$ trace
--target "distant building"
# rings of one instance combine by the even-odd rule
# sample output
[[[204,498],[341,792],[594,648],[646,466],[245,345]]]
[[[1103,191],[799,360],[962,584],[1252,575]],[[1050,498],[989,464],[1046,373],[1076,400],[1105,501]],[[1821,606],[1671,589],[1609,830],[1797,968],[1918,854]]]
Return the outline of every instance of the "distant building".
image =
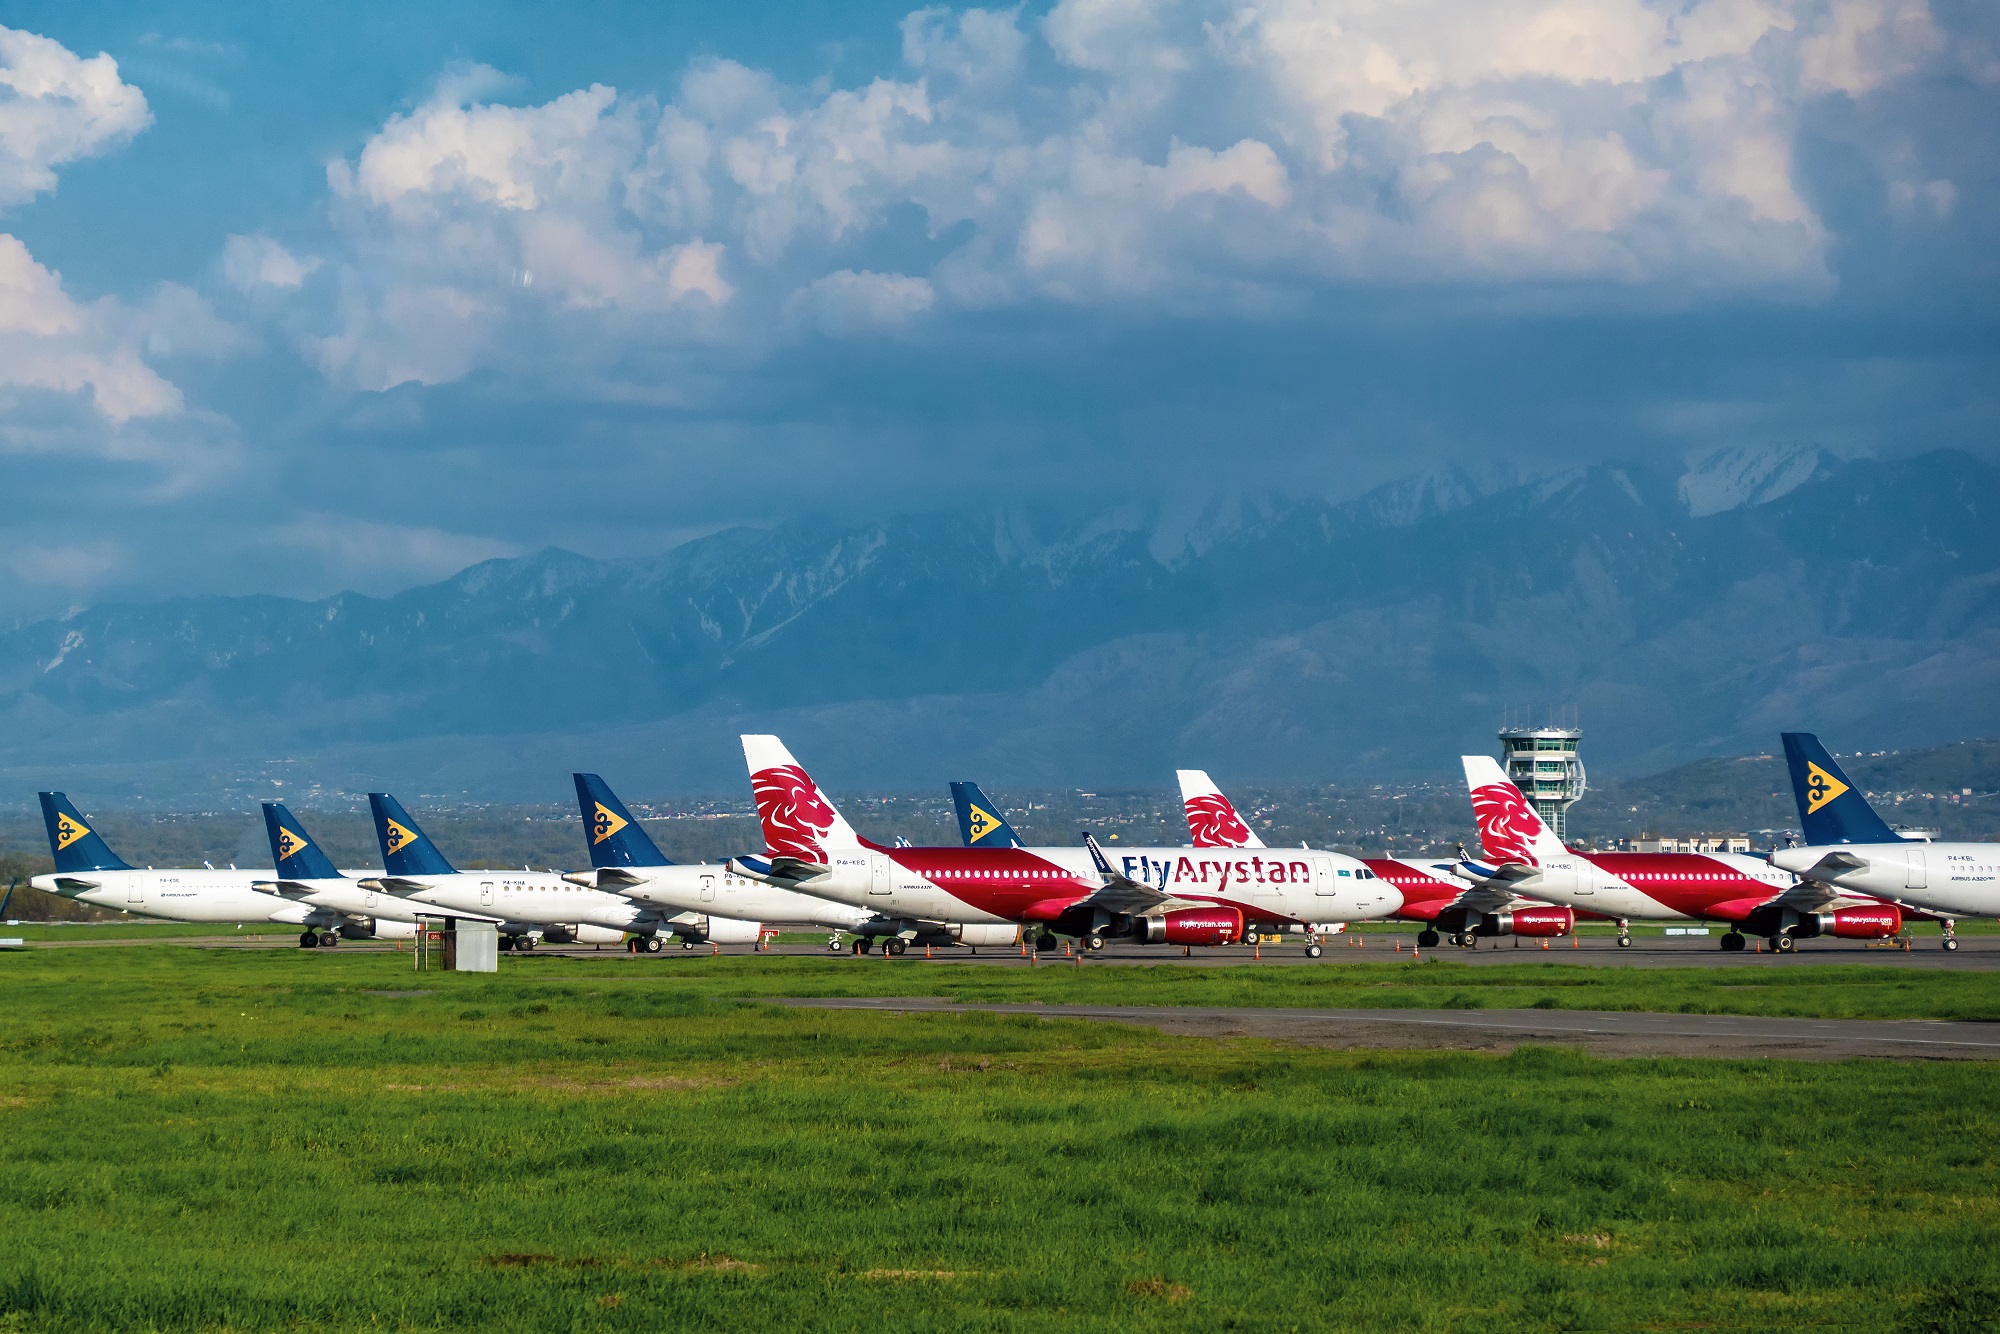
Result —
[[[1696,834],[1683,837],[1668,836],[1648,832],[1635,839],[1622,841],[1627,850],[1645,853],[1750,853],[1753,842],[1747,834],[1719,833]]]
[[[1550,727],[1503,727],[1498,734],[1503,748],[1502,762],[1508,776],[1558,838],[1567,841],[1566,812],[1586,791],[1585,771],[1579,757],[1580,727]]]

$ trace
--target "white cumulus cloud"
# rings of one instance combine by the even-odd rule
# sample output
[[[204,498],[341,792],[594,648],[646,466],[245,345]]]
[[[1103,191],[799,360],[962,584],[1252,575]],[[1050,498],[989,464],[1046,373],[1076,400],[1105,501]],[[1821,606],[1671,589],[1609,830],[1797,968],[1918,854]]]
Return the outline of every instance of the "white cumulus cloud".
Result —
[[[116,63],[107,53],[84,60],[47,37],[0,26],[0,206],[19,204],[56,186],[54,167],[103,152],[126,141],[152,123],[152,118],[142,91],[120,80]]]

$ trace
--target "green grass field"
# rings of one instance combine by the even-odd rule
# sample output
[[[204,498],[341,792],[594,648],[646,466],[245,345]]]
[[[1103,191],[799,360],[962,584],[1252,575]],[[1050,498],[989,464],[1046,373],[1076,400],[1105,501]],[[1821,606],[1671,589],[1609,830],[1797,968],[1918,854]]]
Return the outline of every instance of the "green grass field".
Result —
[[[1531,1048],[1509,1057],[1335,1053],[1013,1017],[791,1012],[728,998],[727,990],[797,991],[874,977],[912,985],[977,970],[828,960],[511,960],[499,976],[412,975],[407,956],[161,948],[30,951],[0,958],[1,1329],[661,1328],[1970,1329],[1992,1327],[2000,1285],[2000,1133],[1992,1065],[1599,1060]],[[1044,988],[1156,976],[1147,969],[1010,972]],[[1434,971],[1469,990],[1494,971],[1439,964]]]

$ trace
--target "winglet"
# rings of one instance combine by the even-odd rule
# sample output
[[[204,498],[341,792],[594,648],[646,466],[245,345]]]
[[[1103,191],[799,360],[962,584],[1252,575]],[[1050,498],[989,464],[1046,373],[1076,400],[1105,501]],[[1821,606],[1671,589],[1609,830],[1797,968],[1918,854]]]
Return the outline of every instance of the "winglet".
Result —
[[[662,854],[643,827],[597,774],[575,773],[573,777],[587,837],[592,867],[597,869],[665,866],[674,864]]]
[[[1113,878],[1118,877],[1118,873],[1114,871],[1106,856],[1092,833],[1085,831],[1082,836],[1096,870],[1102,877]]]
[[[370,792],[369,800],[379,844],[383,854],[385,871],[392,877],[453,876],[455,869],[393,796],[387,793]]]
[[[133,869],[113,852],[99,835],[94,832],[63,792],[45,791],[39,793],[56,873],[73,874],[81,872],[127,870]]]
[[[1804,839],[1807,845],[1852,844],[1891,844],[1905,842],[1878,814],[1840,768],[1815,735],[1807,733],[1783,733],[1782,739]]]
[[[990,801],[975,782],[951,782],[950,788],[963,842],[966,847],[1022,847],[1023,843],[1007,819],[1000,814],[996,803]]]

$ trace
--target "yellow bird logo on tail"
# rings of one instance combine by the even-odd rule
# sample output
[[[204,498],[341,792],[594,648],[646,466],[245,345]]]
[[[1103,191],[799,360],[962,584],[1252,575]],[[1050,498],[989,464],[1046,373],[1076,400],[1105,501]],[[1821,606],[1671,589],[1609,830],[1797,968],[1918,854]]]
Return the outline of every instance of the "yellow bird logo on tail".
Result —
[[[1808,773],[1806,788],[1808,814],[1815,813],[1848,791],[1849,785],[1832,776],[1816,764],[1808,761],[1807,765]]]
[[[1000,826],[1001,822],[989,812],[977,806],[968,803],[968,828],[975,842]]]
[[[610,810],[601,802],[595,804],[595,811],[592,823],[593,835],[593,844],[602,842],[627,826],[628,821]]]
[[[397,853],[416,841],[417,835],[394,820],[385,818],[385,842],[389,853]]]
[[[79,821],[60,813],[57,818],[57,850],[66,849],[80,839],[89,835],[91,831]]]
[[[280,827],[278,837],[279,861],[286,860],[309,846],[308,840],[288,829]]]

